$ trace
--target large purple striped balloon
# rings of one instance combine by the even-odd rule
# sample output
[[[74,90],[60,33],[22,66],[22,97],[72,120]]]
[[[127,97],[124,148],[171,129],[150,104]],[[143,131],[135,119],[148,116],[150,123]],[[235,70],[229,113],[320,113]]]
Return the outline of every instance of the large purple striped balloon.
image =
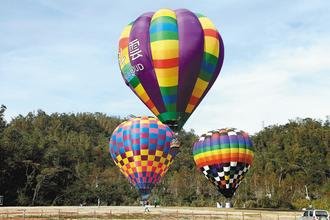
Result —
[[[124,28],[119,41],[119,64],[125,82],[142,101],[163,123],[167,124],[175,131],[180,130],[212,86],[218,76],[223,63],[224,53],[223,43],[219,33],[211,21],[206,17],[202,15],[193,13],[185,9],[172,10],[168,9],[161,9],[153,13],[145,13]]]

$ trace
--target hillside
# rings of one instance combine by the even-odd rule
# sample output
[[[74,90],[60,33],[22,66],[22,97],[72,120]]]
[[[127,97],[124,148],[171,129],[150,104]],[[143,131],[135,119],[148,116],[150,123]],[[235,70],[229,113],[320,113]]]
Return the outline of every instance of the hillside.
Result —
[[[2,106],[0,112],[0,195],[5,196],[5,205],[77,205],[84,203],[95,206],[99,197],[102,205],[137,205],[139,200],[137,193],[119,171],[112,161],[108,153],[108,139],[114,129],[123,119],[116,117],[110,117],[101,113],[88,113],[70,114],[60,113],[48,114],[40,110],[36,112],[18,116],[8,123],[4,119],[6,107]],[[330,122],[307,118],[303,119],[290,120],[286,125],[275,125],[267,127],[252,137],[255,147],[255,161],[252,168],[238,190],[233,201],[236,207],[255,207],[296,209],[308,206],[309,201],[305,199],[307,187],[311,203],[319,208],[325,208],[330,209],[330,155]],[[192,156],[192,144],[197,138],[193,131],[182,131],[179,135],[181,146],[181,152],[177,157],[162,182],[154,189],[152,200],[157,199],[162,205],[171,206],[214,206],[215,202],[225,200],[195,167]]]

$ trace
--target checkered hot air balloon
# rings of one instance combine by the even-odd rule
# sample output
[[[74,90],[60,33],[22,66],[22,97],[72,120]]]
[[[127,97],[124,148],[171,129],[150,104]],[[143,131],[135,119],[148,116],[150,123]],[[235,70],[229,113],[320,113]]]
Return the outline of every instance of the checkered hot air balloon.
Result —
[[[180,130],[212,86],[218,76],[223,63],[224,53],[224,46],[220,35],[212,22],[206,17],[200,14],[196,14],[188,10],[184,9],[173,10],[167,9],[161,9],[155,12],[146,13],[137,18],[136,20],[125,27],[120,37],[119,44],[119,65],[124,79],[126,83],[131,89],[152,112],[156,117],[164,123],[170,126],[172,130],[176,132]]]
[[[197,166],[209,181],[216,185],[219,192],[227,198],[231,198],[235,192],[244,176],[247,172],[252,164],[254,152],[251,139],[246,132],[233,129],[224,128],[224,129],[214,130],[202,135],[199,140],[194,143],[193,150],[193,156]]]
[[[174,134],[168,126],[162,123],[158,119],[151,117],[137,117],[121,123],[114,131],[111,137],[109,146],[110,154],[115,163],[120,169],[120,170],[138,190],[143,200],[146,200],[149,196],[152,189],[166,173],[172,163],[176,153],[176,151],[172,151],[170,145]]]

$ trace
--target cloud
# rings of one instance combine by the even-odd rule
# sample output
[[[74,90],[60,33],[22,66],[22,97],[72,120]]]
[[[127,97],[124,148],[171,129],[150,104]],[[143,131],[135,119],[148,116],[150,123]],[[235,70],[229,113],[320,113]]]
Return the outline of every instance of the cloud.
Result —
[[[286,123],[289,119],[293,119],[297,117],[308,117],[325,119],[325,116],[330,114],[330,102],[326,101],[330,99],[330,74],[330,63],[327,59],[330,48],[330,40],[325,39],[315,41],[312,45],[305,47],[282,48],[275,51],[270,51],[267,57],[262,58],[261,62],[256,60],[248,65],[235,67],[230,69],[226,69],[226,73],[221,73],[217,81],[206,98],[191,118],[186,127],[195,129],[200,134],[209,130],[222,127],[235,127],[246,130],[253,133],[261,129],[263,124],[268,125],[280,123]]]

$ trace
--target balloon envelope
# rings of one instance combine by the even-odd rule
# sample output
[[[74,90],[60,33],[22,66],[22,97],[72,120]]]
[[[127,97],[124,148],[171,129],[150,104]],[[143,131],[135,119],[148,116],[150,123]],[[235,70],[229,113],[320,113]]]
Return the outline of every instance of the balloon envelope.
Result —
[[[167,124],[175,131],[180,130],[211,87],[219,74],[223,62],[224,54],[224,46],[220,35],[212,22],[205,16],[197,14],[185,9],[172,10],[168,9],[161,9],[157,11],[143,14],[134,21],[125,27],[120,37],[119,44],[119,65],[124,79],[126,83],[131,89],[141,100],[163,123]]]
[[[114,131],[110,140],[110,153],[112,158],[121,171],[138,190],[143,200],[146,200],[149,196],[152,189],[160,180],[162,176],[164,176],[173,160],[175,153],[171,151],[170,146],[171,140],[172,142],[173,133],[169,127],[161,123],[158,119],[151,117],[139,117],[137,118],[133,118],[120,124]]]
[[[194,143],[193,152],[194,159],[197,166],[207,179],[217,186],[219,192],[223,194],[227,198],[231,198],[235,192],[244,176],[249,169],[252,163],[254,153],[251,139],[246,132],[226,128],[208,132],[207,134],[202,135],[200,139]]]

